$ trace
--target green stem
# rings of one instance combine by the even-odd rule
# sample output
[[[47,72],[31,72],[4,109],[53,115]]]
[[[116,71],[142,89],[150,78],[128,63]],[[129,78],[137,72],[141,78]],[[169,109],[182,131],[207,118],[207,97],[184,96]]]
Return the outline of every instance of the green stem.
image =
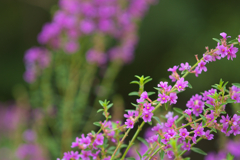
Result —
[[[157,146],[157,143],[153,148],[149,154],[149,156],[144,159],[147,160],[147,158],[151,156],[152,153]]]
[[[153,156],[159,152],[162,148],[164,146],[159,147],[151,156],[150,156],[148,160],[151,160]]]

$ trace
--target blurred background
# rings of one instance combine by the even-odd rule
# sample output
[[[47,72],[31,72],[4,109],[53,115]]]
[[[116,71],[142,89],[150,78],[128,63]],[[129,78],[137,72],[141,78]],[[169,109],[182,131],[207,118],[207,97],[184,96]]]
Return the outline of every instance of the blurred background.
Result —
[[[167,69],[176,65],[187,62],[193,64],[196,62],[195,55],[198,54],[200,58],[205,51],[205,47],[216,48],[216,42],[211,38],[220,38],[220,33],[225,32],[233,38],[240,34],[240,9],[239,11],[240,1],[231,0],[227,1],[208,0],[194,1],[189,0],[181,1],[161,0],[155,5],[151,6],[148,12],[142,20],[138,33],[140,38],[135,51],[135,57],[132,63],[123,66],[115,81],[114,92],[122,96],[125,108],[133,108],[130,103],[135,101],[135,97],[128,97],[128,93],[139,89],[135,86],[128,83],[135,79],[133,75],[141,75],[150,76],[154,79],[146,86],[146,91],[154,91],[153,87],[157,85],[160,80],[166,80],[170,74]],[[49,22],[58,2],[57,0],[0,0],[0,7],[0,71],[1,75],[0,84],[0,108],[6,108],[13,104],[15,97],[14,91],[21,85],[27,86],[27,84],[23,79],[23,74],[25,70],[23,59],[25,51],[33,46],[39,46],[37,39],[37,35],[41,30],[44,23]],[[188,76],[187,79],[193,87],[193,89],[187,89],[185,93],[180,95],[176,107],[185,108],[186,103],[192,95],[210,89],[212,84],[218,83],[221,77],[225,81],[229,81],[229,84],[236,82],[240,84],[240,57],[237,53],[237,58],[232,61],[225,59],[208,64],[208,71],[202,74],[197,78],[193,75]],[[218,144],[210,143],[203,141],[198,144],[199,147],[203,146],[206,152],[219,149]],[[193,159],[203,159],[203,157],[199,156]]]

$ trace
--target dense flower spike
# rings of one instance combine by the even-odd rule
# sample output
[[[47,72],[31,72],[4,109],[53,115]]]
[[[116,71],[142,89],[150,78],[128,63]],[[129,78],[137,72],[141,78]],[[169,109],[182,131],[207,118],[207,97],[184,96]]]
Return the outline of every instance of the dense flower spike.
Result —
[[[156,154],[157,152],[166,153],[164,159],[171,158],[182,159],[182,155],[187,151],[192,150],[200,153],[201,151],[193,147],[191,147],[202,139],[211,140],[215,137],[212,132],[222,131],[227,136],[240,134],[240,117],[236,114],[230,116],[225,113],[226,104],[231,103],[240,103],[240,84],[235,84],[227,90],[226,84],[221,80],[219,84],[215,84],[212,89],[203,92],[202,95],[196,94],[192,96],[186,105],[188,108],[183,111],[178,108],[174,108],[175,111],[181,115],[179,116],[169,111],[164,117],[163,115],[160,123],[158,117],[154,113],[159,107],[175,104],[177,103],[178,98],[177,93],[185,90],[185,88],[191,86],[188,81],[185,81],[185,77],[190,73],[199,74],[203,71],[207,72],[206,64],[213,61],[229,56],[228,60],[234,58],[237,50],[232,44],[227,45],[227,38],[229,38],[226,33],[220,33],[223,38],[216,48],[216,49],[209,51],[207,47],[207,52],[203,54],[203,58],[199,59],[196,55],[197,63],[192,67],[187,63],[180,63],[181,67],[175,66],[167,70],[171,72],[170,79],[177,82],[173,86],[173,87],[166,82],[160,82],[157,86],[158,94],[158,98],[154,100],[150,99],[151,92],[143,91],[144,86],[144,82],[148,78],[136,76],[139,80],[139,82],[133,82],[139,85],[139,91],[132,93],[139,96],[141,92],[140,98],[136,100],[138,103],[133,105],[137,109],[127,112],[124,116],[126,120],[123,126],[118,122],[110,122],[107,117],[105,122],[100,122],[100,129],[98,133],[92,132],[80,138],[76,138],[76,142],[72,142],[72,147],[77,147],[82,150],[80,155],[76,152],[69,152],[64,154],[64,158],[69,157],[73,159],[81,157],[80,158],[88,160],[91,156],[94,159],[98,159],[113,160],[117,158],[124,159],[142,128],[145,123],[152,124],[154,119],[158,122],[155,126],[151,128],[151,134],[148,134],[145,141],[140,138],[138,138],[148,146],[144,146],[144,152],[138,153],[144,159],[153,159],[159,158]],[[123,154],[119,154],[120,149],[124,141],[133,127],[138,123],[140,118],[143,119],[142,123],[138,128]],[[111,140],[116,146],[113,153],[111,151],[110,147],[103,148],[104,146],[108,146],[107,141]],[[182,72],[183,78],[177,72],[178,68]],[[186,120],[185,124],[180,125],[182,119]],[[192,131],[188,131],[187,128],[191,128]],[[108,152],[112,154],[110,156]]]

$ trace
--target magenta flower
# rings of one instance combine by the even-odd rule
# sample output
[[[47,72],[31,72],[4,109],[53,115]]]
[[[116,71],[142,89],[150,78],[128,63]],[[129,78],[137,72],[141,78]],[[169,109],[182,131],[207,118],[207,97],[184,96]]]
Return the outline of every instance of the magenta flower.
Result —
[[[80,156],[82,159],[83,160],[90,160],[91,152],[92,151],[86,151],[82,150]],[[69,160],[71,159],[70,157]],[[64,156],[63,158],[65,158]],[[66,159],[67,159],[67,158],[66,157]],[[76,160],[77,160],[77,159],[76,158]]]
[[[170,68],[166,71],[176,72],[179,66],[174,66],[173,68]]]
[[[224,115],[221,116],[222,120],[221,118],[220,123],[224,124],[228,124],[230,120],[230,116],[229,118],[228,113],[225,118]]]
[[[125,126],[126,124],[126,128],[131,128],[131,130],[134,126],[134,121],[131,119],[126,119]]]
[[[161,81],[158,85],[158,87],[161,87],[165,92],[169,92],[171,90],[172,86],[170,84],[168,87],[168,82],[163,82]]]
[[[144,103],[144,107],[143,111],[146,112],[151,112],[154,108],[155,107],[151,106],[151,103]]]
[[[144,122],[151,122],[151,117],[152,119],[153,113],[151,112],[143,112],[141,117],[143,118]]]
[[[157,132],[163,129],[164,129],[164,123],[159,124],[158,122],[157,125],[152,128],[152,131],[156,131]]]
[[[210,134],[210,130],[207,130],[205,133],[206,138],[209,140],[210,140],[214,139],[214,135],[212,134]]]
[[[202,70],[200,70],[199,66],[197,66],[194,71],[196,77],[198,77],[198,75],[202,73]]]
[[[192,68],[191,67],[187,61],[185,64],[183,63],[180,64],[181,68],[180,66],[179,71],[189,70],[188,71]]]
[[[227,58],[229,61],[230,57],[232,61],[234,57],[235,59],[236,57],[236,53],[238,52],[238,48],[234,47],[233,48],[233,44],[227,51]]]
[[[191,147],[190,141],[187,142],[189,143],[183,142],[183,144],[182,149],[185,150],[186,150],[190,151]]]
[[[84,134],[82,134],[82,138],[79,139],[79,142],[81,146],[85,149],[86,148],[90,145],[91,141],[90,137],[86,136],[85,138]]]
[[[192,110],[190,109],[186,109],[184,112],[190,116],[191,116]]]
[[[228,35],[224,32],[220,33],[220,34],[223,38],[223,39],[227,40],[227,38],[231,38],[231,36],[226,36]]]
[[[207,62],[201,61],[198,65],[200,72],[202,72],[202,69],[205,73],[207,71],[207,67],[206,66],[205,67],[206,63]]]
[[[173,118],[173,114],[175,113],[169,111],[165,116],[167,119]]]
[[[171,92],[169,98],[170,102],[170,106],[172,104],[176,104],[177,102],[178,97],[177,96],[176,92],[172,92],[172,94]]]
[[[208,62],[212,62],[213,59],[211,55],[209,55],[203,54],[203,60],[208,63]]]
[[[240,35],[238,35],[238,41],[240,44]]]
[[[184,138],[185,139],[189,134],[189,133],[186,128],[182,128],[178,131],[180,132],[179,135],[180,136]]]
[[[234,126],[231,126],[231,130],[229,132],[233,133],[235,137],[237,134],[240,134],[240,126],[236,125],[232,125]]]
[[[223,129],[222,127],[221,132],[225,133],[227,135],[225,136],[230,136],[231,132],[228,131],[229,124],[227,123],[225,124],[223,124]]]
[[[227,47],[226,47],[222,45],[219,46],[219,44],[216,48],[219,50],[215,52],[219,55],[221,55],[221,56],[223,59],[226,55],[227,57],[227,49],[228,51]]]
[[[176,89],[177,87],[178,91],[183,91],[188,85],[188,81],[184,81],[184,78],[180,78],[177,82],[176,85]]]
[[[94,142],[96,142],[97,145],[102,145],[104,140],[104,138],[103,134],[98,134],[97,133],[96,138]]]
[[[169,96],[164,93],[163,94],[159,93],[158,96],[159,98],[156,100],[158,101],[163,104],[163,103],[167,103],[169,99]]]
[[[239,116],[236,114],[234,114],[234,115],[231,119],[232,124],[235,125],[239,125],[240,120],[240,116]]]
[[[141,95],[142,100],[143,99],[147,99],[148,97],[148,95],[146,91],[144,91]]]
[[[204,135],[205,135],[204,128],[203,129],[202,124],[201,124],[197,127],[198,128],[194,130],[194,137],[200,136],[200,137]]]

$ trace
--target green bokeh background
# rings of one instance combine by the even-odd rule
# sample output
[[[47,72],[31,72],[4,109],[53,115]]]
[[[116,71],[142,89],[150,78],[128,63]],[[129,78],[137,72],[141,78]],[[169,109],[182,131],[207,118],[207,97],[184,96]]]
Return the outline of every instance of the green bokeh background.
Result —
[[[139,32],[140,37],[138,45],[136,49],[135,60],[130,64],[125,66],[117,77],[115,90],[123,96],[126,108],[131,108],[130,102],[135,102],[135,98],[126,96],[130,91],[137,90],[137,87],[128,83],[134,79],[134,75],[141,75],[150,76],[154,79],[146,86],[146,90],[153,91],[152,87],[157,85],[160,80],[168,79],[169,73],[167,69],[172,66],[187,62],[193,64],[196,62],[195,55],[198,54],[200,58],[205,51],[205,46],[212,48],[216,47],[216,42],[212,40],[213,37],[220,38],[219,33],[225,32],[234,38],[240,34],[240,1],[232,0],[225,1],[209,0],[160,0],[158,4],[152,7],[143,20]],[[36,37],[41,30],[43,24],[51,20],[50,10],[53,10],[53,6],[57,4],[57,0],[1,0],[0,5],[0,99],[1,102],[13,100],[12,91],[15,86],[20,83],[25,83],[22,77],[24,70],[23,58],[25,50],[33,46],[38,46]],[[240,58],[237,54],[237,58],[232,61],[225,59],[208,64],[208,72],[202,74],[197,78],[193,75],[188,76],[187,79],[192,85],[194,89],[187,89],[185,93],[179,95],[179,100],[176,106],[184,108],[187,101],[192,95],[201,92],[210,88],[212,84],[219,82],[220,78],[231,83],[236,82],[240,83]],[[217,147],[212,144],[201,142],[200,145],[208,146],[209,150]]]

